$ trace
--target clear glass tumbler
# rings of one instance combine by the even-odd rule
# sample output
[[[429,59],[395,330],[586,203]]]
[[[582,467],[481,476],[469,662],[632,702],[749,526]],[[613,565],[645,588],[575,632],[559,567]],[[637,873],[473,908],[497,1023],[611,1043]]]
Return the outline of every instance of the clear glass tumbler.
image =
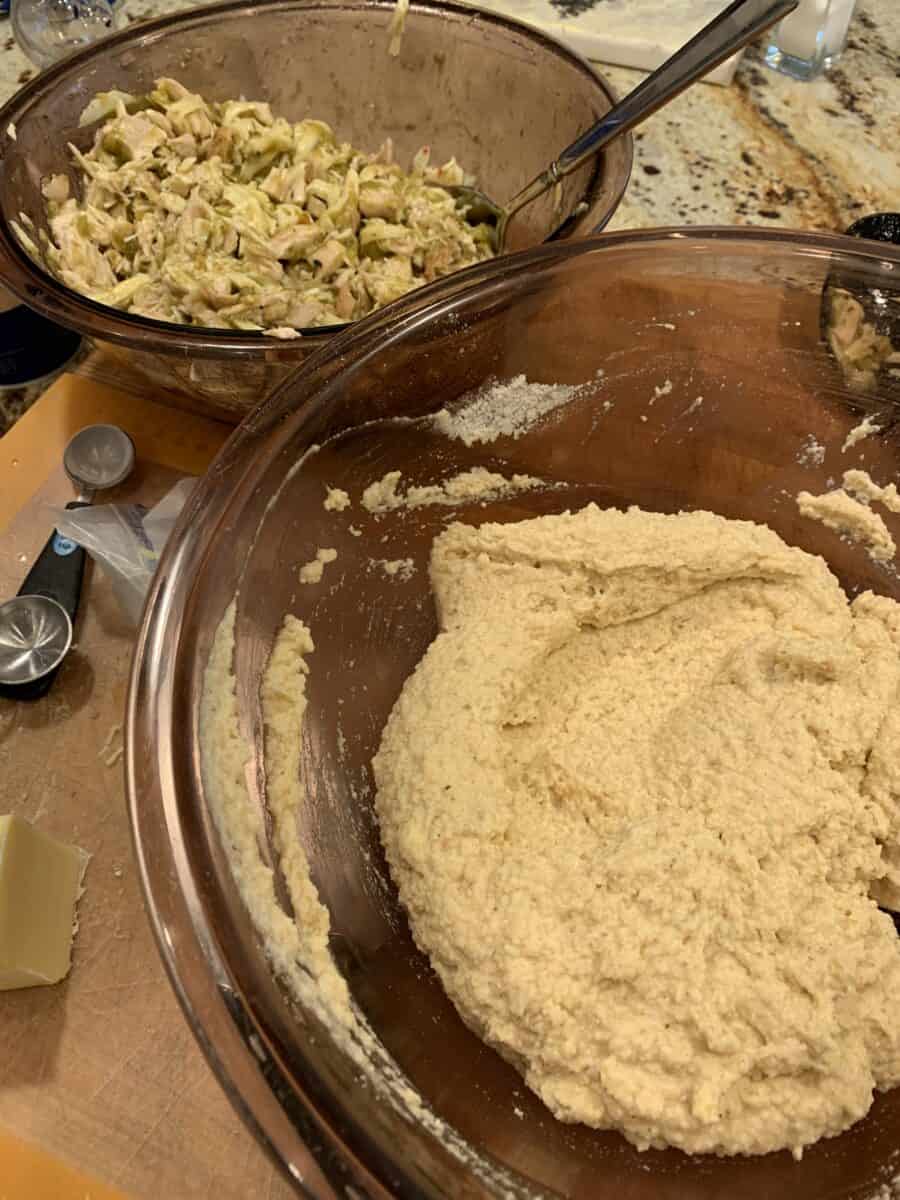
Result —
[[[801,0],[797,9],[774,26],[766,52],[766,62],[771,67],[800,80],[813,79],[835,64],[843,51],[856,0]]]
[[[13,33],[19,47],[30,61],[42,69],[77,49],[114,31],[117,27],[120,5],[114,8],[110,0],[12,0],[11,15]]]

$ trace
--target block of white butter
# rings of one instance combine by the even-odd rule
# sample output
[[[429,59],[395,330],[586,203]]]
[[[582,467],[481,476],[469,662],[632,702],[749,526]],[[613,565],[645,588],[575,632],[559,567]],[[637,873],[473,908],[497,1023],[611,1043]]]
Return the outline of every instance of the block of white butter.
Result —
[[[89,857],[85,851],[57,840],[35,829],[26,821],[14,815],[0,816],[0,991],[55,983],[67,976],[71,961],[71,949],[75,928],[75,911]]]
[[[726,7],[726,0],[479,0],[480,6],[514,17],[546,31],[583,56],[595,62],[653,71]],[[727,85],[731,80],[741,56],[739,52],[704,77],[706,82]]]

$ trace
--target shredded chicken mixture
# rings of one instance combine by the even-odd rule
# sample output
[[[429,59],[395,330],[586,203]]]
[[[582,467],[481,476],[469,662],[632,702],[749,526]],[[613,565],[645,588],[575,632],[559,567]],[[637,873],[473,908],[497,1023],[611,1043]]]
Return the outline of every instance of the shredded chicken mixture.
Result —
[[[328,124],[310,119],[294,123],[273,115],[268,104],[241,100],[210,103],[172,79],[160,79],[146,97],[115,91],[98,94],[80,117],[83,127],[100,122],[92,148],[85,154],[69,147],[82,175],[82,196],[72,197],[67,176],[54,176],[43,185],[50,231],[41,253],[21,228],[18,235],[66,285],[98,302],[161,321],[297,336],[298,329],[356,320],[420,285],[492,256],[489,227],[470,225],[441,184],[471,182],[455,159],[436,167],[429,165],[429,148],[418,151],[408,173],[395,163],[389,140],[373,155],[338,141]]]
[[[890,338],[880,333],[872,323],[866,320],[862,305],[847,290],[837,289],[832,296],[828,327],[829,343],[849,385],[864,390],[871,390],[882,367],[895,368],[900,366],[900,353],[895,351]]]

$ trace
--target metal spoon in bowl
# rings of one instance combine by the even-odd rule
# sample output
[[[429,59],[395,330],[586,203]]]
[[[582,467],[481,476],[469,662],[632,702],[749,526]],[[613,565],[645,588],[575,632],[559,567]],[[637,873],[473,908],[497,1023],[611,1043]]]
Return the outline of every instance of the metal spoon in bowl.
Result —
[[[731,4],[589,129],[566,148],[545,170],[522,189],[504,206],[498,205],[478,189],[461,185],[443,185],[454,197],[470,223],[493,225],[493,248],[498,255],[504,250],[510,219],[523,208],[538,198],[620,135],[629,131],[797,6],[799,0],[735,0]],[[562,236],[581,214],[577,209],[545,240],[552,241]]]
[[[54,531],[30,570],[16,597],[0,605],[0,695],[15,699],[36,699],[47,693],[72,641],[73,626],[79,603],[86,554],[83,549]],[[89,506],[96,491],[116,486],[130,474],[135,460],[134,444],[124,431],[113,425],[93,425],[84,428],[67,443],[63,460],[66,473],[77,490],[77,498],[65,506],[69,509]]]

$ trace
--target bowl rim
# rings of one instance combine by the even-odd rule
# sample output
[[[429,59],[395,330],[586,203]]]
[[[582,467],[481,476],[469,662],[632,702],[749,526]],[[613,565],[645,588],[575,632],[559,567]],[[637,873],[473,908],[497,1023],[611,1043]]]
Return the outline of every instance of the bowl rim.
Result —
[[[0,279],[19,299],[50,319],[91,336],[133,348],[168,354],[190,353],[198,357],[235,357],[262,348],[270,359],[296,359],[298,349],[308,352],[310,341],[324,340],[360,322],[298,328],[299,338],[281,340],[263,331],[238,331],[155,320],[103,305],[69,288],[25,252],[6,217],[0,211]],[[0,155],[3,141],[37,101],[46,97],[64,78],[77,78],[82,68],[97,56],[115,48],[169,31],[176,26],[185,28],[261,9],[296,9],[300,12],[349,10],[394,12],[394,0],[228,0],[138,22],[88,45],[36,75],[0,108]],[[567,62],[599,90],[612,107],[619,99],[611,84],[593,65],[553,35],[510,16],[460,0],[411,0],[410,11],[435,15],[449,13],[515,32]],[[616,212],[629,183],[633,165],[633,138],[629,132],[620,139],[625,149],[625,168],[601,222],[591,233],[600,231]],[[578,204],[590,204],[601,177],[597,159]]]
[[[266,438],[272,456],[292,437],[284,401],[294,391],[291,413],[316,394],[310,383],[329,362],[339,372],[355,355],[361,358],[385,337],[397,338],[447,313],[447,309],[493,284],[504,284],[536,267],[563,263],[585,255],[654,254],[682,243],[686,254],[714,254],[721,248],[783,248],[785,268],[796,256],[858,267],[882,265],[900,275],[900,248],[838,234],[710,226],[626,231],[540,247],[481,264],[467,273],[445,278],[348,328],[302,364],[233,431],[194,490],[166,546],[146,602],[129,678],[125,738],[125,769],[128,812],[137,867],[147,913],[164,966],[190,1026],[220,1082],[240,1114],[301,1193],[315,1200],[334,1200],[336,1192],[312,1185],[317,1162],[330,1175],[335,1169],[335,1153],[347,1155],[373,1197],[439,1197],[432,1182],[417,1176],[410,1164],[386,1163],[385,1151],[366,1162],[364,1147],[371,1153],[372,1136],[356,1125],[341,1096],[332,1095],[318,1123],[299,1132],[297,1089],[288,1096],[278,1059],[261,1033],[258,1006],[243,991],[209,920],[209,882],[191,874],[185,818],[195,795],[178,797],[172,735],[178,677],[175,663],[185,643],[182,629],[209,545],[222,523],[231,519],[236,495],[248,495],[261,464],[255,452]]]

